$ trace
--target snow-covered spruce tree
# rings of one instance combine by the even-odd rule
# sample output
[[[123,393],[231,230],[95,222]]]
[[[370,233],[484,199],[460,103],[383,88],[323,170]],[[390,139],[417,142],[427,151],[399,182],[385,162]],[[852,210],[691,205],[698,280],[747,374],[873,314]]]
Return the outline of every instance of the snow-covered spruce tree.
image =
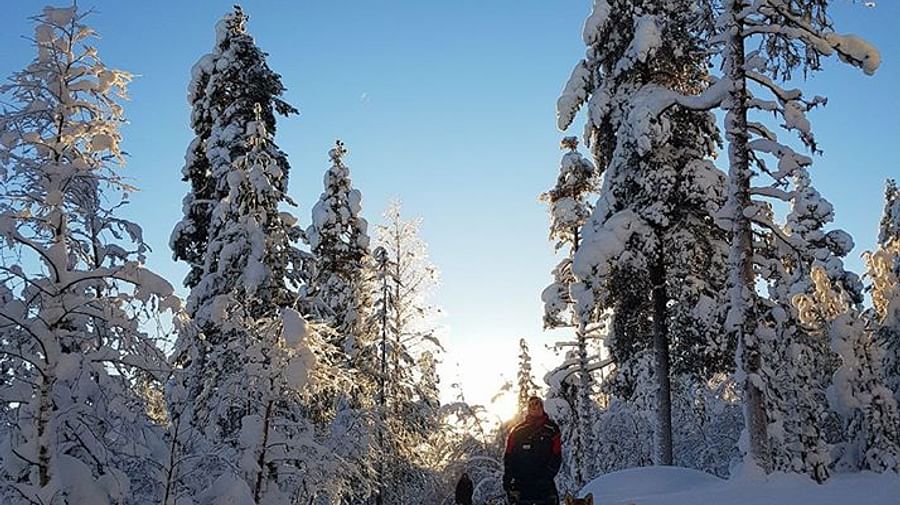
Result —
[[[389,422],[387,439],[390,451],[381,457],[392,459],[387,466],[392,469],[392,481],[385,487],[391,494],[384,499],[386,503],[407,503],[430,477],[422,471],[421,450],[426,446],[438,419],[438,403],[430,389],[421,390],[419,385],[430,386],[427,379],[423,384],[419,380],[426,371],[418,369],[418,357],[424,352],[439,352],[442,348],[435,334],[435,318],[439,312],[437,308],[429,304],[427,298],[438,282],[438,271],[428,259],[427,246],[419,235],[420,220],[407,220],[402,217],[400,201],[392,201],[383,215],[384,223],[376,227],[376,250],[380,254],[375,254],[377,289],[371,315],[381,341],[380,350],[382,390],[385,395],[384,410]]]
[[[233,163],[253,149],[250,139],[256,133],[247,127],[258,124],[256,115],[260,115],[268,136],[275,133],[275,112],[287,115],[297,111],[278,97],[284,92],[280,77],[266,65],[266,56],[246,30],[247,17],[238,5],[233,11],[225,15],[216,25],[216,42],[212,52],[203,56],[193,67],[188,96],[192,109],[191,125],[196,135],[189,146],[182,174],[191,187],[183,202],[184,217],[174,228],[170,241],[174,258],[186,261],[191,267],[184,284],[191,288],[187,309],[194,321],[183,330],[173,359],[186,370],[179,378],[194,381],[188,394],[194,398],[217,373],[215,365],[207,365],[205,361],[214,347],[221,350],[228,345],[228,337],[219,327],[214,308],[217,297],[231,293],[235,281],[232,251],[225,242],[212,243],[211,237],[214,219],[219,234],[233,216],[212,216],[240,182],[229,178],[241,173]],[[253,290],[259,293],[257,307],[253,308],[254,315],[267,313],[274,307],[288,306],[294,300],[285,278],[295,277],[300,263],[295,249],[289,247],[281,252],[279,260],[257,256],[252,259],[257,276],[272,275],[275,290],[259,284]],[[267,136],[264,145],[256,146],[265,151],[269,173],[256,182],[274,184],[267,198],[276,198],[276,202],[259,202],[275,213],[280,202],[291,203],[285,192],[289,169],[286,157]],[[280,228],[275,241],[294,241],[302,232],[287,215],[258,224],[266,231],[271,227]],[[209,416],[208,405],[196,405],[200,419]],[[232,424],[226,431],[233,432],[239,428],[240,419],[233,419]],[[191,415],[190,424],[198,421]],[[262,282],[261,277],[250,282]]]
[[[271,70],[266,61],[267,54],[260,49],[246,29],[247,16],[237,4],[232,12],[227,14],[216,24],[216,41],[213,50],[199,59],[193,67],[188,92],[188,100],[192,108],[191,126],[195,134],[185,156],[186,161],[182,170],[183,180],[190,183],[191,188],[183,201],[184,216],[173,231],[170,241],[174,259],[186,261],[191,267],[184,284],[191,289],[198,284],[205,270],[210,225],[215,204],[229,191],[222,176],[230,170],[232,161],[249,150],[246,140],[247,125],[255,120],[254,106],[260,104],[266,128],[274,137],[276,130],[275,113],[285,116],[299,112],[279,97],[285,92],[280,75]],[[283,175],[273,182],[281,192],[286,192],[289,169],[287,156],[271,143],[268,155]],[[189,308],[193,316],[199,305],[195,304]]]
[[[320,302],[317,316],[331,325],[341,340],[337,345],[353,359],[367,343],[359,341],[363,336],[368,309],[371,303],[366,271],[369,258],[369,239],[367,222],[361,215],[361,191],[352,187],[349,167],[342,161],[348,150],[339,139],[328,154],[333,165],[324,174],[324,190],[312,211],[312,221],[306,232],[316,266],[314,276],[311,280],[311,288]]]
[[[180,304],[170,284],[143,266],[146,246],[139,225],[115,215],[133,189],[119,171],[124,163],[119,127],[124,121],[122,102],[131,74],[104,66],[93,43],[97,34],[83,22],[86,15],[73,6],[64,8],[47,7],[34,19],[37,57],[0,89],[8,100],[0,120],[0,343],[3,376],[0,403],[4,406],[6,426],[1,430],[0,499],[4,504],[148,504],[160,499],[153,468],[162,447],[162,427],[152,424],[138,386],[146,382],[160,383],[167,372],[165,357],[142,328],[142,323],[164,309],[177,310]]]
[[[297,112],[278,97],[284,92],[279,76],[267,67],[265,56],[245,29],[246,17],[238,6],[217,24],[215,49],[194,66],[189,96],[194,109],[191,121],[197,135],[189,149],[184,174],[193,186],[184,203],[185,216],[172,233],[174,256],[192,265],[186,284],[192,288],[188,306],[194,323],[180,335],[173,359],[183,368],[168,395],[174,426],[173,461],[191,462],[183,468],[168,467],[174,481],[173,499],[185,495],[212,499],[213,495],[233,492],[258,500],[280,501],[285,496],[305,495],[320,486],[320,493],[340,493],[342,467],[328,445],[336,440],[312,438],[308,416],[326,434],[335,415],[311,410],[301,401],[302,370],[301,356],[319,355],[314,372],[322,371],[328,381],[315,381],[319,389],[343,390],[348,384],[336,385],[347,375],[327,366],[337,358],[329,348],[316,346],[316,335],[292,344],[278,337],[279,318],[296,304],[306,313],[308,303],[296,299],[308,258],[293,245],[303,235],[294,216],[279,210],[283,203],[292,203],[286,192],[289,168],[286,157],[273,142],[275,115]],[[297,474],[313,460],[322,462]],[[251,455],[258,456],[256,468]]]
[[[895,398],[900,403],[900,192],[894,180],[888,180],[885,193],[885,208],[881,222],[878,240],[878,249],[867,257],[872,284],[871,289],[873,301],[875,321],[880,343],[885,352],[884,362],[885,380],[893,392]]]
[[[878,239],[879,245],[884,246],[896,239],[900,238],[900,191],[895,180],[889,178],[886,182],[885,197],[885,205],[883,215],[881,221]],[[894,269],[900,270],[900,265],[893,265]]]
[[[600,197],[583,230],[583,243],[574,256],[574,276],[581,282],[573,287],[580,318],[593,318],[600,312],[611,310],[613,321],[607,343],[616,362],[621,364],[648,348],[656,354],[658,463],[672,464],[670,362],[681,360],[676,366],[693,372],[724,367],[722,357],[728,346],[719,337],[720,318],[716,312],[725,279],[726,237],[713,220],[724,202],[724,178],[711,162],[718,138],[713,115],[675,107],[648,123],[642,115],[647,100],[653,100],[652,90],[670,90],[680,93],[700,93],[705,87],[707,56],[702,47],[701,13],[691,1],[596,1],[582,33],[588,47],[586,56],[576,67],[558,102],[559,128],[568,128],[581,105],[588,103],[585,136],[593,152],[598,172],[604,174]]]
[[[593,409],[591,397],[592,379],[589,368],[591,361],[598,359],[588,353],[588,339],[593,333],[589,329],[594,321],[578,317],[573,310],[573,303],[569,291],[575,280],[572,271],[572,260],[581,243],[581,228],[592,210],[589,200],[599,184],[593,165],[577,151],[577,137],[565,137],[561,142],[561,148],[566,150],[562,158],[556,185],[539,198],[549,204],[550,222],[550,239],[557,241],[554,245],[555,250],[565,249],[565,256],[553,270],[554,282],[541,293],[545,309],[544,328],[575,327],[578,378],[576,419],[577,430],[571,433],[576,436],[566,442],[572,445],[575,458],[574,469],[576,473],[575,479],[579,486],[589,479],[582,473],[593,458],[591,451],[594,446],[592,433]]]
[[[519,342],[519,346],[520,350],[517,377],[517,403],[518,407],[517,411],[520,418],[524,418],[527,408],[528,399],[532,396],[538,394],[538,387],[534,381],[532,370],[532,360],[526,340],[522,337]]]
[[[340,379],[340,374],[326,366],[331,359],[320,336],[293,307],[296,296],[289,283],[296,257],[293,244],[300,235],[294,217],[278,208],[287,198],[283,190],[285,173],[280,169],[260,105],[256,107],[256,121],[248,123],[243,136],[248,151],[231,162],[230,170],[219,173],[226,191],[212,209],[204,269],[191,293],[197,331],[182,333],[175,347],[176,362],[182,366],[176,384],[168,391],[173,425],[181,428],[172,435],[185,463],[175,470],[172,504],[183,498],[212,503],[226,496],[248,503],[292,503],[301,496],[306,500],[327,492],[339,483],[342,469],[325,441],[317,437],[317,426],[307,416],[306,400],[316,392],[306,387],[310,376],[315,374],[317,387]]]
[[[841,463],[852,468],[870,469],[876,471],[897,470],[900,463],[900,421],[897,414],[898,350],[900,335],[900,208],[897,186],[889,179],[885,195],[885,210],[882,218],[877,250],[864,253],[872,298],[872,306],[861,315],[866,326],[855,320],[837,327],[838,318],[832,325],[832,347],[841,355],[842,363],[834,377],[834,383],[829,392],[829,399],[844,419],[848,432],[848,442]],[[814,304],[826,295],[817,294],[819,298],[800,300],[801,307],[822,310]],[[850,308],[849,312],[855,317],[860,317]]]
[[[310,307],[313,317],[334,329],[328,344],[344,357],[341,369],[354,376],[353,386],[320,398],[318,403],[337,408],[337,423],[341,426],[338,431],[345,443],[338,447],[338,454],[358,469],[366,482],[374,482],[376,476],[372,467],[376,459],[376,428],[373,423],[378,390],[379,366],[379,334],[370,322],[377,319],[373,314],[372,297],[379,290],[373,281],[367,221],[361,217],[361,192],[352,187],[349,168],[343,161],[348,151],[339,139],[328,153],[332,166],[323,174],[324,190],[312,210],[312,221],[306,233],[315,265],[306,292],[315,303]],[[367,488],[361,484],[344,500],[365,500]]]
[[[573,327],[577,326],[577,319],[572,312],[573,303],[569,294],[569,286],[575,282],[571,270],[571,259],[581,242],[581,228],[590,215],[592,208],[589,200],[599,188],[599,182],[593,164],[577,151],[578,141],[576,137],[566,137],[561,140],[560,148],[565,150],[560,165],[560,172],[555,186],[540,196],[541,201],[548,203],[550,218],[550,240],[554,241],[554,251],[564,250],[565,256],[553,270],[554,282],[543,291],[542,298],[545,310],[544,321],[545,328]]]

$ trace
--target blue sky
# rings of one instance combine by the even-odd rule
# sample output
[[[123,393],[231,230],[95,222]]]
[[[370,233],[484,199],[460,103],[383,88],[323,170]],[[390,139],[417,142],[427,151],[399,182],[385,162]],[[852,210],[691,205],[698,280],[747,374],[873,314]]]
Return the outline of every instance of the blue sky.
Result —
[[[318,1],[257,0],[243,2],[249,29],[288,88],[286,99],[301,110],[301,115],[279,122],[276,142],[289,154],[292,167],[290,191],[300,206],[296,213],[307,224],[311,207],[321,191],[328,150],[338,137],[347,143],[353,182],[363,193],[364,214],[375,222],[390,198],[401,197],[406,215],[424,217],[423,235],[444,280],[434,300],[447,311],[445,385],[461,374],[469,398],[484,402],[493,392],[497,373],[513,376],[518,339],[523,336],[537,349],[557,337],[542,333],[540,294],[556,261],[547,236],[546,210],[536,197],[555,182],[560,155],[555,117],[555,100],[584,49],[579,33],[590,8],[590,0]],[[138,74],[131,87],[124,146],[130,154],[127,171],[141,189],[127,212],[142,225],[153,249],[149,264],[179,284],[186,267],[172,262],[167,243],[172,226],[180,217],[180,203],[187,186],[179,181],[184,153],[191,136],[186,90],[192,64],[213,46],[215,22],[230,9],[233,1],[138,1],[80,0],[79,7],[96,9],[89,22],[102,36],[98,52],[108,65]],[[858,242],[849,265],[860,269],[859,253],[873,245],[885,177],[900,176],[900,103],[896,91],[900,82],[900,1],[881,0],[875,9],[839,0],[832,11],[838,31],[860,34],[880,48],[884,62],[874,78],[830,61],[805,87],[808,93],[829,96],[828,106],[810,115],[824,154],[811,170],[817,187],[837,208],[837,225],[850,231]],[[38,13],[44,1],[5,0],[0,35],[0,74],[6,76],[27,64],[34,55],[25,37],[33,32],[28,16]]]

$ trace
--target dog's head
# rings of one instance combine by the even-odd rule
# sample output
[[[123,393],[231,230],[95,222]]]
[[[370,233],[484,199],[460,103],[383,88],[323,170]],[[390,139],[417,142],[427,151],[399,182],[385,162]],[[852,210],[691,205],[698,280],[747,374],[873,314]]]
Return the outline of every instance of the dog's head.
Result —
[[[571,495],[567,493],[565,497],[565,505],[593,505],[593,498],[592,493],[588,493],[585,497],[581,498],[576,498]]]

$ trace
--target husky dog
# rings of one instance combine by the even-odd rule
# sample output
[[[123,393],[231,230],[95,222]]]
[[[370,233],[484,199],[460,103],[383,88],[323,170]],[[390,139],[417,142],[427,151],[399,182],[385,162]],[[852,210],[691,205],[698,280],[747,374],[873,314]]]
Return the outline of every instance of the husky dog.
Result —
[[[565,497],[565,505],[593,505],[593,497],[591,493],[589,493],[583,498],[576,498],[571,495],[567,493]]]

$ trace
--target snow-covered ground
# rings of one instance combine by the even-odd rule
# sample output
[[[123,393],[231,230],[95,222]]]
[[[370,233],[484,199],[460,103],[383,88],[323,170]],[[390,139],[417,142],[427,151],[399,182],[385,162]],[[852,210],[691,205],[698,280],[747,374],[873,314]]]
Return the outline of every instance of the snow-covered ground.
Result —
[[[598,478],[587,485],[580,494],[593,493],[595,505],[836,505],[900,505],[900,476],[892,473],[881,474],[865,473],[834,475],[822,485],[800,475],[774,474],[765,479],[741,478],[726,480],[695,470],[675,467],[646,467],[615,472]]]

